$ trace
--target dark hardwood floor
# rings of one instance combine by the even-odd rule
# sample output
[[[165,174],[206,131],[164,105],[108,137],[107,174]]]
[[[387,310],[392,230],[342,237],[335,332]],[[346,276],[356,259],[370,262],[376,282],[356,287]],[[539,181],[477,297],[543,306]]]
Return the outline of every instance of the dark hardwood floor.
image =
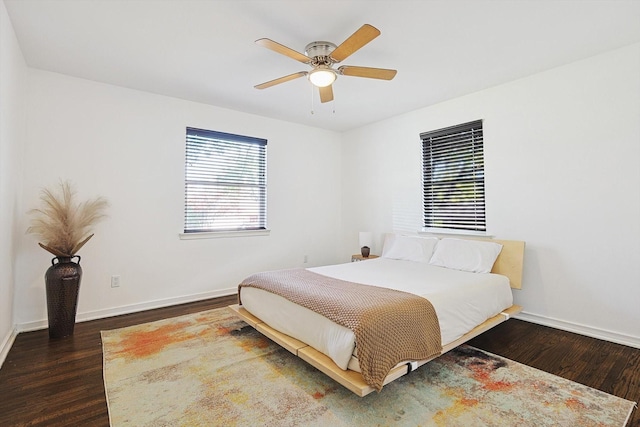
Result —
[[[49,341],[47,330],[19,334],[0,370],[0,426],[109,426],[102,376],[101,330],[112,329],[225,306],[236,302],[236,296],[220,298],[76,324],[73,337]],[[517,320],[512,319],[470,341],[470,344],[482,349],[632,401],[640,402],[640,350]],[[640,414],[636,408],[628,427],[640,427]]]

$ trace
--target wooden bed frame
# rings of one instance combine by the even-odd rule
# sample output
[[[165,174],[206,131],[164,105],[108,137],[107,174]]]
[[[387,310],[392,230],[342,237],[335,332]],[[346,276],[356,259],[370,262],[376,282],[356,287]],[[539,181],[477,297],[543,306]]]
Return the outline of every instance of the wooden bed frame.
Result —
[[[360,397],[367,395],[376,390],[365,382],[362,376],[359,372],[341,369],[327,356],[301,341],[280,332],[270,327],[260,319],[254,316],[241,306],[237,304],[228,307],[241,318],[256,330],[327,375]],[[521,289],[522,274],[525,242],[519,241],[488,239],[481,240],[489,240],[502,244],[503,248],[491,272],[508,276],[512,288]],[[464,343],[503,322],[521,311],[523,307],[516,305],[512,306],[495,316],[489,319],[455,341],[443,347],[441,355]],[[439,356],[430,359],[414,362],[396,367],[390,371],[384,382],[385,385]]]

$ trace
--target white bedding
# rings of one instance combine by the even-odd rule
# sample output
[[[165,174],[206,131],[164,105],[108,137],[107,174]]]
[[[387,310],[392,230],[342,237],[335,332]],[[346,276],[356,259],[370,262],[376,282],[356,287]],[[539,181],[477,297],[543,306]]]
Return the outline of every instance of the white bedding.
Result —
[[[433,304],[440,325],[443,346],[454,341],[478,325],[512,305],[513,300],[508,278],[502,275],[464,272],[418,262],[378,258],[365,261],[312,268],[307,270],[327,276],[347,281],[390,288],[412,293],[426,298]],[[353,332],[308,309],[297,305],[280,296],[258,289],[249,287],[242,289],[241,297],[243,307],[273,328],[308,344],[330,357],[342,369],[348,369],[355,347],[355,338]]]

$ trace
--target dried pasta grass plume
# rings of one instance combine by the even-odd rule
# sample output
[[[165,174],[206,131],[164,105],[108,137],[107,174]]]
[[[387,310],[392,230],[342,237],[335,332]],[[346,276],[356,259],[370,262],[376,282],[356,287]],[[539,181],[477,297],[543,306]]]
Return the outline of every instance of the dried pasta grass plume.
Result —
[[[60,257],[70,257],[75,255],[79,250],[94,234],[89,234],[93,226],[105,217],[104,211],[108,205],[107,201],[101,197],[79,204],[75,204],[75,192],[68,181],[60,183],[60,195],[48,189],[42,189],[40,199],[42,203],[40,208],[30,210],[29,214],[33,215],[31,226],[27,229],[27,233],[35,234],[43,241],[39,245],[53,254]]]

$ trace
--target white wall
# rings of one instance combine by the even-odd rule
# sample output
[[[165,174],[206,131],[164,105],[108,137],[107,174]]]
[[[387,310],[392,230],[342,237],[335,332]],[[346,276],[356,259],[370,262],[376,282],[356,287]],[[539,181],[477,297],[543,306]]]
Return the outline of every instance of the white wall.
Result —
[[[416,232],[421,226],[421,162],[420,133],[477,119],[484,119],[488,230],[499,238],[527,241],[523,289],[514,292],[516,303],[523,305],[526,319],[640,347],[640,43],[431,107],[419,110],[343,134],[343,249],[345,254],[357,249],[357,231],[372,230],[379,236],[385,231]],[[373,250],[380,252],[380,241]]]
[[[23,100],[26,93],[26,84],[27,68],[6,10],[4,2],[0,2],[0,198],[0,366],[3,361],[14,337],[14,312],[13,308],[14,294],[14,273],[15,249],[17,234],[17,223],[21,184],[20,175],[22,154],[21,149],[24,134],[25,118],[25,104]]]
[[[61,178],[73,181],[81,198],[106,197],[110,203],[107,220],[97,226],[95,237],[80,251],[84,272],[79,301],[78,318],[85,319],[193,299],[232,293],[243,278],[259,270],[318,265],[339,262],[341,167],[340,134],[228,110],[31,69],[30,73],[24,178],[24,212],[36,205],[40,188],[56,185]],[[179,240],[183,225],[185,132],[187,126],[260,137],[268,139],[268,218],[269,236],[192,240]],[[38,247],[35,235],[23,235],[20,240],[16,280],[16,322],[26,328],[46,326],[46,308],[43,276],[53,256]],[[111,275],[121,275],[121,288],[110,288]],[[23,216],[19,227],[26,229],[29,220]],[[304,255],[308,255],[308,263],[303,265]]]

